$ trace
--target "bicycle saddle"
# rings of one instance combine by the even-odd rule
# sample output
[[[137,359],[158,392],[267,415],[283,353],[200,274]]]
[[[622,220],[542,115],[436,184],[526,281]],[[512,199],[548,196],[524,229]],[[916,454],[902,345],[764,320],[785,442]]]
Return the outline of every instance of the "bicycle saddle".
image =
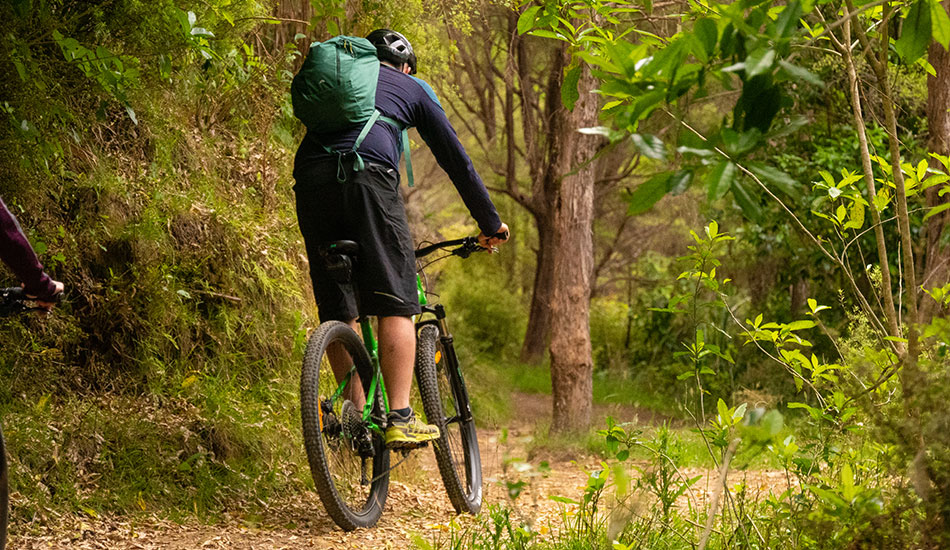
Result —
[[[356,256],[359,250],[359,244],[353,241],[347,240],[340,240],[323,243],[320,247],[322,254],[341,254],[349,256]]]

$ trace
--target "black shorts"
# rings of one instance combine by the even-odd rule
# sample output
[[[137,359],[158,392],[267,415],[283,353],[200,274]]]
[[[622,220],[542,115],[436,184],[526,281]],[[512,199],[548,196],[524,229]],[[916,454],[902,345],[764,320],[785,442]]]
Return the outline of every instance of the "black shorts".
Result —
[[[352,161],[344,160],[347,181],[340,183],[337,178],[337,164],[335,160],[331,163],[315,164],[295,170],[298,225],[304,240],[310,264],[310,271],[321,322],[329,320],[350,321],[360,315],[393,316],[410,316],[420,313],[417,289],[414,251],[404,205],[399,190],[399,175],[396,170],[381,165],[368,163],[363,171],[352,172]],[[361,245],[353,275],[359,294],[359,309],[352,284],[340,284],[329,278],[318,251],[319,245],[334,240],[353,240]]]

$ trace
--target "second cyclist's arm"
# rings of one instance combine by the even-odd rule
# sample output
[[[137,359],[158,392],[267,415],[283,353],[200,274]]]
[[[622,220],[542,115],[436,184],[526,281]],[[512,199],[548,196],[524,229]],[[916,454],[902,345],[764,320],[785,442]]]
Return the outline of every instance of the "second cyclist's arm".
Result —
[[[53,298],[62,288],[44,272],[43,267],[29,242],[23,233],[16,219],[0,198],[0,258],[15,274],[24,285],[24,291],[29,295],[49,299]]]

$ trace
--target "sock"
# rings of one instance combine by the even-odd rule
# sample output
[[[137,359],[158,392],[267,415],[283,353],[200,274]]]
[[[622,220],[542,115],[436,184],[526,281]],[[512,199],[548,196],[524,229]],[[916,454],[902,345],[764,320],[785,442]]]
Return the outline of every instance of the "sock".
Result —
[[[407,407],[402,409],[390,409],[390,415],[394,415],[398,416],[403,419],[408,418],[411,414],[411,407]]]

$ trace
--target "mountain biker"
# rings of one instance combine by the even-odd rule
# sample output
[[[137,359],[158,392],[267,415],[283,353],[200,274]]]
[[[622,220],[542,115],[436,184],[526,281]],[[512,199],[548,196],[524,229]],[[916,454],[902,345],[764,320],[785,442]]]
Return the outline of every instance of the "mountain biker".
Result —
[[[357,314],[377,316],[381,368],[391,410],[385,435],[387,446],[413,445],[439,437],[438,427],[416,420],[409,403],[415,348],[415,331],[412,316],[420,313],[416,284],[414,250],[399,186],[400,129],[385,123],[374,123],[358,150],[366,162],[364,170],[354,171],[352,163],[326,151],[349,151],[361,130],[361,124],[335,134],[308,131],[296,154],[294,172],[298,222],[306,246],[320,321],[339,320],[357,329]],[[487,248],[507,240],[508,227],[500,219],[494,205],[431,87],[425,81],[409,75],[416,73],[416,56],[409,41],[399,32],[379,28],[366,37],[376,48],[381,63],[376,94],[376,108],[384,115],[417,129],[442,168],[446,171],[480,229],[479,242]],[[354,274],[359,292],[359,313],[352,286],[338,284],[328,276],[318,248],[321,243],[343,239],[359,242],[358,268]],[[330,350],[331,363],[339,381],[352,363],[343,349]],[[365,403],[365,395],[352,390],[341,414],[351,414]],[[360,380],[354,379],[349,388],[361,388]],[[338,181],[338,175],[345,175],[345,182]]]
[[[58,295],[62,293],[64,289],[63,283],[54,280],[44,272],[43,267],[29,242],[23,233],[15,217],[9,210],[4,202],[0,198],[0,259],[11,269],[21,282],[28,298],[36,300],[38,305],[47,309],[52,308],[56,301]]]

